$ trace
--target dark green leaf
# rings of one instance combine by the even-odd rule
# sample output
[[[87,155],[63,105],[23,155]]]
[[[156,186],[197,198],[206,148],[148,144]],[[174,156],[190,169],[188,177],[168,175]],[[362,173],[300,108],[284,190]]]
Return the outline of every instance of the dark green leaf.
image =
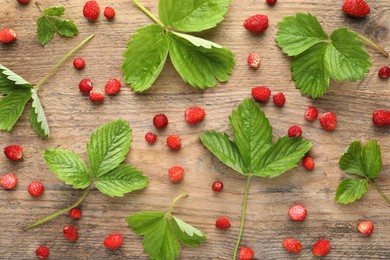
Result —
[[[360,199],[364,194],[368,192],[368,180],[366,179],[348,178],[340,182],[340,183],[337,189],[336,196],[336,201],[343,204],[348,204]]]
[[[127,222],[128,224],[135,233],[139,235],[144,235],[148,233],[156,227],[165,216],[165,212],[152,212],[142,211],[135,214],[134,214],[127,218]]]
[[[51,7],[47,8],[49,9],[44,10],[44,14],[51,16],[62,16],[64,13],[65,12],[65,8],[62,6],[53,6]]]
[[[54,30],[62,36],[67,37],[73,37],[77,35],[78,34],[78,30],[77,27],[73,21],[60,18],[59,18],[54,17],[50,18],[51,23],[53,26]]]
[[[42,45],[44,45],[51,41],[54,36],[54,30],[46,17],[42,16],[43,17],[38,18],[37,24],[38,24],[37,32],[39,41]]]

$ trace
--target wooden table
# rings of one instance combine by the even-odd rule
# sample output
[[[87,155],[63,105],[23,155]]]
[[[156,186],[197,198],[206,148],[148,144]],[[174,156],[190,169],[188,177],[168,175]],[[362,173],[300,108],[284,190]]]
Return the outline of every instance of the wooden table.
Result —
[[[172,198],[187,190],[191,196],[179,202],[174,211],[176,215],[207,233],[209,238],[205,244],[197,248],[181,248],[181,259],[231,259],[239,227],[241,203],[245,179],[224,166],[201,145],[198,134],[206,130],[231,131],[227,118],[233,108],[250,94],[251,87],[262,85],[269,86],[273,92],[284,91],[287,101],[282,109],[277,108],[270,102],[261,105],[277,133],[284,134],[289,126],[297,124],[303,127],[305,137],[311,140],[314,146],[311,152],[316,162],[315,170],[309,173],[300,166],[280,177],[273,179],[254,179],[250,191],[247,220],[242,243],[255,249],[255,259],[312,259],[311,247],[318,238],[330,239],[332,249],[328,259],[390,259],[390,208],[373,189],[359,202],[345,206],[334,202],[335,190],[340,179],[346,176],[338,167],[338,160],[350,142],[359,139],[365,141],[377,138],[382,148],[383,170],[377,181],[385,193],[390,194],[390,128],[375,128],[371,122],[372,112],[377,109],[390,109],[390,95],[389,80],[379,80],[377,70],[390,61],[369,47],[373,65],[364,82],[332,82],[329,93],[314,101],[300,94],[290,76],[290,61],[275,44],[276,23],[284,16],[302,12],[310,12],[317,16],[327,32],[344,25],[372,39],[390,51],[390,2],[386,0],[370,1],[371,13],[366,19],[350,19],[341,12],[341,1],[321,0],[302,1],[281,0],[273,7],[266,6],[265,1],[234,0],[224,21],[217,27],[199,35],[228,47],[235,53],[237,65],[228,82],[202,92],[184,84],[169,60],[160,77],[149,91],[143,94],[134,94],[127,86],[116,96],[106,98],[103,105],[94,105],[78,91],[78,82],[84,78],[92,78],[96,89],[102,89],[111,77],[123,78],[120,68],[126,43],[137,28],[151,23],[150,19],[129,1],[101,1],[101,9],[108,3],[117,10],[115,21],[109,22],[102,15],[96,23],[90,23],[82,15],[83,0],[42,1],[43,6],[62,5],[66,7],[65,17],[74,19],[80,31],[79,36],[70,40],[57,36],[44,48],[38,43],[35,22],[40,14],[33,2],[26,6],[19,5],[16,0],[0,0],[0,27],[12,27],[18,35],[17,41],[9,46],[0,45],[0,62],[31,82],[38,82],[61,57],[80,41],[92,33],[96,33],[96,37],[68,60],[54,76],[44,85],[40,94],[52,132],[51,140],[40,140],[29,125],[28,114],[24,113],[12,132],[0,132],[0,147],[13,144],[23,145],[25,153],[23,162],[13,163],[0,155],[1,175],[11,171],[17,174],[19,181],[17,188],[12,191],[0,190],[0,221],[1,225],[0,246],[0,259],[34,259],[36,247],[43,244],[50,247],[50,259],[147,259],[139,238],[128,228],[124,220],[129,215],[141,210],[165,210]],[[41,155],[44,150],[50,148],[71,149],[86,160],[85,146],[92,131],[106,122],[122,117],[132,125],[134,137],[131,151],[126,161],[140,168],[150,179],[150,184],[145,190],[129,194],[122,198],[111,198],[93,190],[82,205],[83,218],[74,222],[64,215],[27,233],[20,230],[24,225],[65,207],[77,200],[81,193],[58,180],[45,164]],[[305,121],[303,114],[307,105],[315,105],[320,112],[333,111],[338,117],[338,126],[334,132],[325,132],[317,121],[312,123]],[[270,26],[266,33],[258,36],[249,33],[241,26],[245,18],[256,13],[264,13],[270,17]],[[160,112],[168,116],[170,122],[167,129],[158,132],[158,142],[151,147],[144,141],[146,131],[154,130],[151,117]],[[207,118],[199,125],[191,127],[184,122],[183,111],[194,104],[207,110]],[[286,214],[292,203],[302,203],[308,208],[308,218],[302,223],[291,222]],[[297,256],[287,255],[280,242],[291,235],[303,243],[303,251]],[[167,177],[167,169],[173,165],[182,165],[186,170],[186,176],[182,184],[172,185]],[[121,249],[114,251],[105,250],[103,239],[110,233],[124,234],[124,243]],[[375,222],[375,230],[371,238],[363,238],[356,230],[357,223],[365,218]],[[180,152],[169,152],[164,140],[172,132],[181,135],[184,145]],[[68,243],[62,235],[63,225],[73,223],[79,230],[80,237],[77,243]],[[42,197],[34,199],[27,192],[27,185],[34,180],[41,180],[46,190]],[[263,57],[260,70],[250,70],[246,63],[247,54],[256,50]],[[231,218],[232,226],[228,231],[217,230],[214,225],[216,219],[222,215]],[[87,64],[84,70],[76,72],[71,62],[76,55],[85,58]],[[226,187],[219,195],[211,190],[213,180],[222,180]],[[142,4],[157,14],[157,1],[143,0]]]

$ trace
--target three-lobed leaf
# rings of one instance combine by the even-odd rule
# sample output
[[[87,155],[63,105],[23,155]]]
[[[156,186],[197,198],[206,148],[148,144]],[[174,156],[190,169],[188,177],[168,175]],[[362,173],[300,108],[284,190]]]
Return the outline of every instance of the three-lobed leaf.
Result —
[[[343,204],[348,204],[360,199],[364,194],[368,192],[368,180],[366,179],[348,178],[340,182],[336,192],[336,201]]]

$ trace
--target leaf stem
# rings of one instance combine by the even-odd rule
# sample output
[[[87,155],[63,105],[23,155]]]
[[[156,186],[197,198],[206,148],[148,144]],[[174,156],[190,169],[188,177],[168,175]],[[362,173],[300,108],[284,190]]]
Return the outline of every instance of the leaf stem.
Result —
[[[387,58],[389,57],[389,53],[387,52],[380,46],[368,38],[364,36],[357,33],[356,32],[357,37],[361,39],[364,43],[369,45],[374,48],[380,52]]]
[[[233,260],[236,260],[237,258],[238,250],[240,245],[241,239],[242,236],[245,223],[246,212],[247,204],[247,199],[249,191],[250,183],[252,175],[250,175],[252,174],[248,175],[246,182],[244,195],[243,200],[241,216],[241,223],[239,233],[236,244]]]
[[[376,189],[379,194],[383,197],[386,202],[390,205],[390,198],[385,194],[383,192],[379,186],[376,183],[375,184],[373,180],[369,179],[370,184]]]
[[[33,228],[42,224],[57,217],[58,216],[63,214],[78,206],[85,198],[89,193],[90,191],[91,186],[89,186],[85,191],[79,200],[70,206],[51,215],[45,217],[33,223],[26,226],[23,230],[25,231],[29,229]]]
[[[167,209],[167,213],[169,216],[172,212],[175,205],[180,199],[188,196],[188,195],[187,191],[186,193],[184,193],[175,198],[169,206],[168,211]]]
[[[135,5],[136,5],[155,22],[162,27],[165,28],[165,25],[155,16],[148,10],[137,0],[132,0]]]
[[[80,43],[62,58],[51,70],[47,76],[39,81],[35,86],[37,90],[55,73],[59,66],[61,66],[66,60],[69,56],[70,56],[96,35],[94,34],[92,34]]]

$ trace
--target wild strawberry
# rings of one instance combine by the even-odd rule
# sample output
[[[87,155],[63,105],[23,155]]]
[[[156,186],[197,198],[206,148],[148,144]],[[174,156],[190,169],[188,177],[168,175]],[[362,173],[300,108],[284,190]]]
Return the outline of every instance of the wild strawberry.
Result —
[[[269,5],[273,5],[278,1],[276,0],[266,0],[266,3]]]
[[[252,249],[248,247],[241,247],[239,251],[239,260],[252,260],[254,255],[254,253]]]
[[[363,0],[346,0],[342,6],[343,11],[348,15],[354,17],[363,17],[367,16],[370,12],[370,8],[368,4]]]
[[[274,95],[273,96],[273,101],[276,106],[280,107],[284,106],[286,100],[284,94],[281,92],[279,92]]]
[[[104,101],[105,96],[104,92],[97,90],[91,90],[89,94],[89,99],[94,103],[100,103]]]
[[[69,213],[69,217],[73,219],[80,219],[82,214],[82,211],[78,208],[74,208],[70,210]]]
[[[384,79],[386,79],[390,77],[390,68],[389,66],[386,66],[382,67],[382,68],[378,70],[378,76]]]
[[[260,86],[252,88],[251,93],[253,98],[257,101],[264,102],[268,101],[269,98],[271,94],[271,90],[267,87],[263,86]]]
[[[290,127],[289,126],[288,132],[288,136],[293,138],[297,138],[301,137],[302,133],[302,128],[300,126],[294,125]]]
[[[323,128],[324,129],[328,131],[333,131],[336,127],[337,123],[337,119],[335,114],[331,112],[327,112],[327,113],[322,114],[319,119],[321,124]]]
[[[78,232],[76,228],[74,226],[70,225],[66,225],[63,229],[63,231],[64,237],[70,241],[77,241],[78,239]]]
[[[148,132],[147,134],[146,132],[145,139],[149,144],[153,144],[155,143],[157,139],[157,135],[151,132]]]
[[[84,17],[91,21],[96,21],[98,17],[100,12],[100,8],[97,2],[95,1],[87,1],[84,6],[83,11],[83,13]]]
[[[121,234],[112,234],[105,238],[104,243],[103,243],[106,248],[111,249],[116,249],[121,247],[123,243],[123,238]]]
[[[243,26],[249,31],[253,33],[261,33],[267,30],[268,26],[268,17],[265,15],[260,14],[256,14],[248,18],[244,21]]]
[[[121,87],[121,81],[115,78],[112,78],[106,83],[105,88],[105,92],[109,95],[114,95],[118,93],[120,91]]]
[[[179,166],[172,166],[168,171],[170,180],[172,183],[176,183],[180,182],[183,178],[185,174],[185,169]]]
[[[283,245],[288,252],[290,253],[297,254],[301,251],[302,247],[302,244],[298,241],[294,239],[290,238],[288,239],[284,239],[283,241]]]
[[[191,107],[187,109],[186,109],[184,114],[185,118],[185,121],[190,124],[194,124],[198,123],[202,121],[206,115],[205,110],[199,107]]]
[[[374,124],[379,127],[390,126],[390,111],[388,110],[378,110],[374,111],[372,119]]]
[[[299,204],[296,204],[289,208],[288,214],[291,219],[295,221],[302,221],[306,218],[307,212],[306,208],[303,206]]]
[[[365,236],[368,237],[372,234],[374,227],[374,223],[371,221],[365,220],[367,221],[361,221],[363,222],[359,223],[358,228],[357,226],[359,232]]]
[[[318,240],[313,247],[312,250],[314,256],[322,257],[327,255],[329,253],[330,249],[330,244],[328,240],[324,239],[320,240]]]
[[[17,184],[17,179],[16,175],[12,173],[10,173],[3,175],[0,179],[0,183],[3,188],[7,190],[9,190],[15,188]]]
[[[85,65],[85,60],[83,58],[77,57],[79,58],[75,58],[73,62],[74,67],[79,70],[83,69]]]
[[[8,159],[12,160],[13,161],[18,161],[22,159],[23,155],[23,150],[20,146],[16,145],[12,145],[4,148],[4,153]]]
[[[212,185],[212,190],[216,192],[220,192],[222,191],[224,186],[222,182],[218,181],[214,181]]]
[[[47,259],[49,256],[49,251],[48,247],[44,246],[41,246],[36,249],[36,256],[40,259]]]
[[[229,219],[225,217],[221,217],[217,219],[215,224],[216,228],[223,230],[223,229],[227,229],[231,227],[231,224]]]
[[[181,147],[181,138],[177,135],[169,135],[166,141],[167,146],[172,150],[179,150]]]
[[[8,44],[16,40],[16,35],[15,31],[9,28],[5,28],[5,29],[0,30],[0,42],[4,44]]]
[[[153,119],[153,123],[156,128],[161,129],[165,128],[168,124],[168,119],[166,115],[164,114],[158,114],[156,115],[155,115]]]
[[[107,6],[106,8],[105,6],[104,12],[104,16],[108,19],[113,19],[115,16],[115,12],[114,8],[113,8],[109,6]]]
[[[318,116],[318,110],[313,106],[308,106],[306,110],[304,115],[307,120],[312,121],[316,120]]]
[[[31,0],[16,0],[21,4],[28,4],[30,1]]]
[[[34,197],[38,197],[42,195],[44,191],[44,187],[39,181],[35,181],[31,183],[30,183],[28,187],[28,191],[30,195]]]
[[[89,94],[92,89],[93,89],[93,84],[91,80],[87,78],[88,79],[85,79],[81,80],[79,84],[79,88],[80,92],[82,92],[84,94]]]
[[[310,171],[314,169],[315,165],[313,158],[309,156],[308,156],[304,157],[304,158],[302,162],[303,167],[307,170]]]
[[[247,59],[248,66],[252,68],[256,69],[260,66],[261,62],[261,60],[260,55],[255,52],[250,53]]]

